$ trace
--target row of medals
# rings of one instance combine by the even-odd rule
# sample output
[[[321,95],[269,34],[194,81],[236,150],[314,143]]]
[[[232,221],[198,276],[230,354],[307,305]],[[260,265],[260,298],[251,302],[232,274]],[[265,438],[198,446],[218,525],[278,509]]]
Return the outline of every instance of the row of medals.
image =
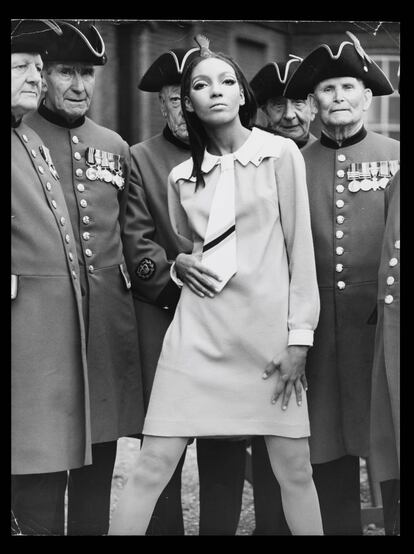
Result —
[[[123,190],[125,181],[122,175],[121,155],[115,154],[91,147],[88,147],[85,156],[88,167],[85,174],[88,179],[92,181],[99,180],[112,184],[120,190]]]
[[[369,162],[351,163],[348,172],[347,170],[348,188],[349,191],[355,193],[360,190],[365,191],[383,189],[387,186],[390,178],[395,175],[399,168],[399,160],[391,160],[389,161]]]

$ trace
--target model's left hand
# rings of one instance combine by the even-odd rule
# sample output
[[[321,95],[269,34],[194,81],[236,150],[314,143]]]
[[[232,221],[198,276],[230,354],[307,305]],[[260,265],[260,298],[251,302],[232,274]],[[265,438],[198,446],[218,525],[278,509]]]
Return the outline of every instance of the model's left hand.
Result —
[[[307,353],[309,346],[293,345],[288,347],[281,355],[277,356],[266,366],[263,377],[265,379],[277,372],[278,378],[275,391],[272,397],[272,403],[276,403],[281,394],[283,393],[282,404],[282,409],[286,411],[293,389],[295,390],[297,404],[300,406],[302,402],[302,387],[307,391],[307,383],[305,373],[305,366]]]

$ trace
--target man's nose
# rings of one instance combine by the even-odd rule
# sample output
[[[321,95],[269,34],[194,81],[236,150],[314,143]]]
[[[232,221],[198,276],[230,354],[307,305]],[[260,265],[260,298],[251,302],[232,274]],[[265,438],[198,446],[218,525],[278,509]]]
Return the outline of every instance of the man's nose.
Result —
[[[35,64],[29,64],[27,76],[27,81],[37,84],[41,81],[41,74],[38,70]]]
[[[84,82],[82,77],[79,72],[75,72],[72,78],[71,88],[75,90],[81,92],[84,90]]]
[[[344,93],[342,87],[336,87],[334,91],[334,100],[337,102],[341,102],[344,98]]]
[[[291,121],[292,120],[296,117],[296,113],[293,106],[292,102],[289,100],[287,100],[283,117],[286,119]]]

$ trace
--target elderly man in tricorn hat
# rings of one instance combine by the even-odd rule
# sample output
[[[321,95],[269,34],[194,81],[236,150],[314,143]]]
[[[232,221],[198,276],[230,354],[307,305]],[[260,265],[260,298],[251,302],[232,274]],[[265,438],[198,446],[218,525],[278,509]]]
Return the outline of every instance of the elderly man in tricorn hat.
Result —
[[[37,108],[41,93],[42,56],[53,36],[63,32],[53,20],[19,20],[13,22],[11,41],[11,245],[11,357],[12,365],[11,412],[12,479],[11,484],[12,533],[22,535],[64,535],[64,503],[59,491],[66,480],[67,472],[91,463],[90,420],[86,344],[82,313],[82,297],[79,277],[80,271],[74,243],[74,233],[59,176],[49,151],[43,140],[22,120],[23,116]]]
[[[311,428],[310,447],[314,481],[318,492],[325,535],[361,535],[360,477],[359,458],[369,456],[369,439],[371,383],[375,328],[369,321],[376,299],[378,270],[384,226],[384,190],[390,177],[399,169],[399,141],[366,130],[362,116],[370,107],[372,96],[390,95],[394,91],[387,77],[362,48],[358,38],[348,32],[350,39],[334,45],[322,44],[307,56],[287,83],[284,93],[287,98],[303,98],[309,96],[313,108],[318,112],[322,127],[321,138],[302,151],[305,160],[321,307],[321,312],[313,347],[309,352],[306,365],[309,411]],[[267,529],[266,534],[286,533],[286,527],[280,516],[280,525]],[[279,495],[275,481],[271,490],[273,495]]]
[[[310,131],[310,125],[316,114],[311,110],[310,101],[306,98],[287,98],[283,93],[289,79],[300,65],[302,58],[290,54],[290,59],[285,62],[270,62],[263,66],[250,81],[257,103],[266,119],[266,126],[261,128],[273,133],[293,140],[300,149],[309,145],[317,139]]]
[[[67,241],[79,256],[80,276],[87,343],[87,355],[91,408],[92,466],[70,471],[68,478],[68,522],[67,531],[69,535],[105,535],[109,526],[110,502],[113,469],[116,457],[117,438],[141,433],[144,412],[141,374],[135,317],[129,277],[124,258],[121,234],[125,204],[129,185],[130,159],[128,144],[116,133],[95,123],[86,116],[92,98],[95,82],[95,67],[106,63],[105,46],[101,35],[95,26],[86,21],[57,20],[64,33],[48,44],[43,77],[46,88],[45,97],[37,112],[29,116],[27,121],[48,145],[59,175],[75,236],[74,240],[68,236]]]
[[[160,109],[166,123],[162,133],[131,147],[131,184],[123,234],[126,260],[131,277],[137,319],[144,380],[145,402],[148,403],[158,359],[165,333],[173,317],[180,290],[170,276],[170,270],[172,263],[180,252],[191,252],[192,244],[182,244],[172,229],[168,213],[167,196],[167,179],[172,168],[190,157],[188,134],[182,111],[180,97],[180,80],[185,65],[198,52],[198,48],[187,49],[177,48],[164,53],[156,59],[143,76],[138,89],[158,94]],[[246,442],[208,439],[197,439],[197,452],[200,486],[200,535],[234,535],[239,521],[244,480]],[[184,534],[181,504],[181,472],[185,454],[157,504],[147,534]]]

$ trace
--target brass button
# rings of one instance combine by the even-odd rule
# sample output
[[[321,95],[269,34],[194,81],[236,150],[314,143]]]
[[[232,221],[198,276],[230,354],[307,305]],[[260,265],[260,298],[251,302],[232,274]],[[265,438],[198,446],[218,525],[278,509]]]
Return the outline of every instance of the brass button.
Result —
[[[400,249],[400,240],[396,240],[395,243],[395,245],[394,245],[396,249]]]
[[[345,219],[345,217],[341,215],[340,215],[338,216],[337,216],[336,220],[338,224],[343,224],[343,223]]]
[[[72,138],[72,142],[75,144],[78,144],[79,142],[79,140],[77,136],[75,134]]]
[[[81,154],[79,152],[75,152],[74,154],[74,158],[77,160],[80,160],[81,158]]]
[[[344,170],[341,169],[337,171],[337,175],[339,178],[343,178],[345,174]]]
[[[72,269],[72,274],[74,279],[77,279],[77,276],[75,271],[73,270]]]
[[[82,220],[85,225],[88,225],[90,223],[90,219],[89,216],[83,216]]]
[[[344,289],[346,285],[345,282],[341,281],[338,281],[337,285],[338,289],[342,290]]]
[[[344,205],[344,201],[341,199],[340,199],[336,201],[336,205],[338,208],[342,208]]]
[[[38,166],[39,172],[42,174],[44,174],[44,168],[42,166]]]
[[[60,219],[60,223],[63,227],[64,226],[66,221],[65,217],[62,216]]]
[[[345,189],[345,187],[344,186],[340,184],[341,185],[337,185],[336,187],[336,191],[339,193],[343,193]]]
[[[336,238],[339,239],[343,238],[344,234],[345,233],[341,230],[337,230],[336,233]]]
[[[335,268],[336,272],[340,273],[341,272],[343,271],[343,264],[336,264]]]
[[[75,260],[74,259],[74,257],[71,251],[70,253],[69,251],[68,256],[70,260],[71,261]]]
[[[344,252],[344,248],[342,247],[337,247],[336,250],[336,254],[338,255],[342,255]]]
[[[27,144],[28,140],[28,137],[24,134],[22,134],[23,141],[24,140]]]
[[[52,200],[51,202],[52,206],[56,209],[57,208],[57,204],[55,200]]]
[[[89,272],[92,273],[94,272],[94,267],[93,265],[89,265],[88,268]]]
[[[35,150],[33,148],[31,151],[32,156],[35,158],[37,155]]]
[[[343,154],[339,154],[337,158],[339,160],[337,161],[344,162],[346,160],[346,156]]]
[[[85,251],[85,255],[89,257],[91,257],[93,254],[91,250],[90,249],[86,249]]]
[[[47,182],[46,185],[47,190],[50,191],[52,187],[51,183],[49,182]]]
[[[75,172],[76,176],[78,177],[82,177],[83,175],[83,170],[81,168],[77,168]]]
[[[65,238],[66,243],[70,243],[70,236],[71,235],[67,234],[66,233]]]
[[[81,207],[86,208],[87,206],[88,205],[86,200],[85,199],[81,199],[83,200],[80,200],[80,203]]]
[[[384,299],[384,301],[386,304],[390,304],[392,303],[394,299],[392,295],[386,295]]]
[[[83,184],[79,183],[78,185],[77,183],[77,190],[80,192],[84,192],[85,190],[85,186]]]
[[[396,258],[391,258],[389,262],[389,266],[391,267],[395,267],[398,263],[398,259]]]
[[[90,238],[90,233],[88,232],[84,232],[82,235],[83,239],[85,240],[89,240]]]
[[[388,276],[386,280],[387,285],[390,286],[394,284],[395,280],[396,279],[392,276]]]

